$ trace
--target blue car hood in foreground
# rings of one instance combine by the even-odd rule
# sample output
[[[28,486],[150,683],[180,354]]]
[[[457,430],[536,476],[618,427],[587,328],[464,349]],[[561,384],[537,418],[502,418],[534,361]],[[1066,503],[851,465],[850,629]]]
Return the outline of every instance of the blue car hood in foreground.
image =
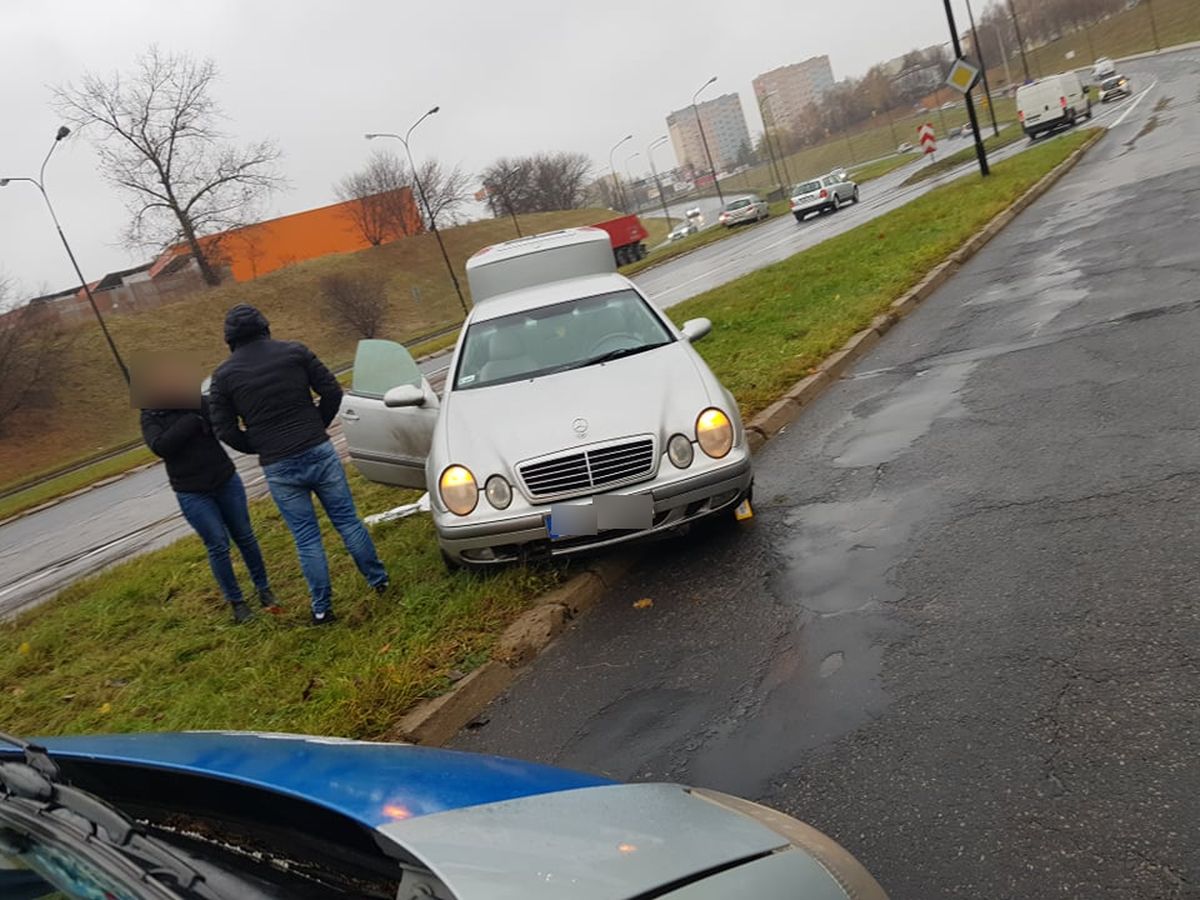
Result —
[[[400,744],[368,743],[335,738],[263,733],[199,732],[54,737],[41,741],[54,756],[133,764],[253,785],[331,809],[372,828],[415,817],[541,794],[613,783],[602,778],[515,760]]]

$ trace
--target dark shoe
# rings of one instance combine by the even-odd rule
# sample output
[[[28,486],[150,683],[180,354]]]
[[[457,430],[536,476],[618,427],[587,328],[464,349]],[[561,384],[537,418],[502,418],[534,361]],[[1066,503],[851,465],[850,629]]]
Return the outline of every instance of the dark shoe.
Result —
[[[311,624],[317,626],[331,624],[337,621],[337,617],[331,609],[323,613],[319,614],[315,612],[311,614]]]
[[[249,621],[252,617],[252,613],[250,609],[244,601],[239,601],[231,604],[233,617],[235,624],[241,624]]]
[[[387,580],[373,586],[373,589],[377,595],[382,596],[386,595],[390,588],[390,580]]]
[[[257,593],[258,599],[262,607],[272,613],[277,613],[281,611],[280,605],[271,588],[260,589]]]

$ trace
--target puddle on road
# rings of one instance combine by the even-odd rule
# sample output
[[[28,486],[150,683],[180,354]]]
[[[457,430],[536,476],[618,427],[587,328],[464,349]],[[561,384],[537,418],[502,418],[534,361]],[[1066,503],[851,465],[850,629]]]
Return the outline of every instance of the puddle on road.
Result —
[[[845,468],[876,466],[894,460],[927,433],[937,419],[960,414],[963,408],[957,396],[976,364],[972,362],[963,362],[921,371],[895,390],[857,405],[835,431],[826,448],[836,466]]]

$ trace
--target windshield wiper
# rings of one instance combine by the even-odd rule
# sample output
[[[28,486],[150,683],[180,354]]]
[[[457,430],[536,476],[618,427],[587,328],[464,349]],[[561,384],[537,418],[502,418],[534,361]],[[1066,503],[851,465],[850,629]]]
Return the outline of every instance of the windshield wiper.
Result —
[[[576,369],[606,362],[659,348],[670,342],[666,341],[638,346],[614,349],[605,353],[570,365],[566,369]]]
[[[46,825],[54,824],[67,835],[73,831],[70,821],[53,815],[60,810],[73,815],[84,833],[68,835],[76,840],[93,841],[119,854],[139,869],[144,877],[152,879],[167,890],[181,889],[195,896],[215,899],[219,896],[206,886],[204,876],[178,855],[156,840],[143,833],[124,813],[100,798],[64,782],[60,768],[44,747],[1,732],[0,741],[21,749],[24,757],[23,761],[5,761],[0,756],[0,803],[12,803],[19,808],[31,808],[42,814],[39,818]]]

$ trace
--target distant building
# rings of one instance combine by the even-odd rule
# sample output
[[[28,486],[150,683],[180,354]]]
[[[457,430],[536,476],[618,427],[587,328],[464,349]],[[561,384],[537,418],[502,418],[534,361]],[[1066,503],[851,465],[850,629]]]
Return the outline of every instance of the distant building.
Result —
[[[698,104],[697,108],[715,167],[720,172],[733,170],[736,166],[743,147],[752,146],[749,132],[739,95],[734,92]],[[677,161],[681,167],[688,168],[697,173],[705,173],[709,169],[695,112],[691,106],[670,113],[667,118],[668,129]]]
[[[804,120],[807,109],[818,104],[823,96],[835,84],[829,57],[822,55],[801,62],[780,67],[759,75],[753,81],[754,92],[764,116],[765,124],[789,131],[797,130],[807,124]]]
[[[200,237],[201,246],[213,250],[221,268],[239,282],[250,280],[293,263],[330,254],[357,251],[371,246],[355,220],[355,209],[372,198],[342,202],[280,217],[218,234]],[[169,248],[156,260],[149,273],[154,280],[169,267],[178,272],[179,258],[192,259],[190,248],[184,243]],[[405,236],[423,231],[423,224],[410,189],[404,186],[396,192],[405,211]]]

